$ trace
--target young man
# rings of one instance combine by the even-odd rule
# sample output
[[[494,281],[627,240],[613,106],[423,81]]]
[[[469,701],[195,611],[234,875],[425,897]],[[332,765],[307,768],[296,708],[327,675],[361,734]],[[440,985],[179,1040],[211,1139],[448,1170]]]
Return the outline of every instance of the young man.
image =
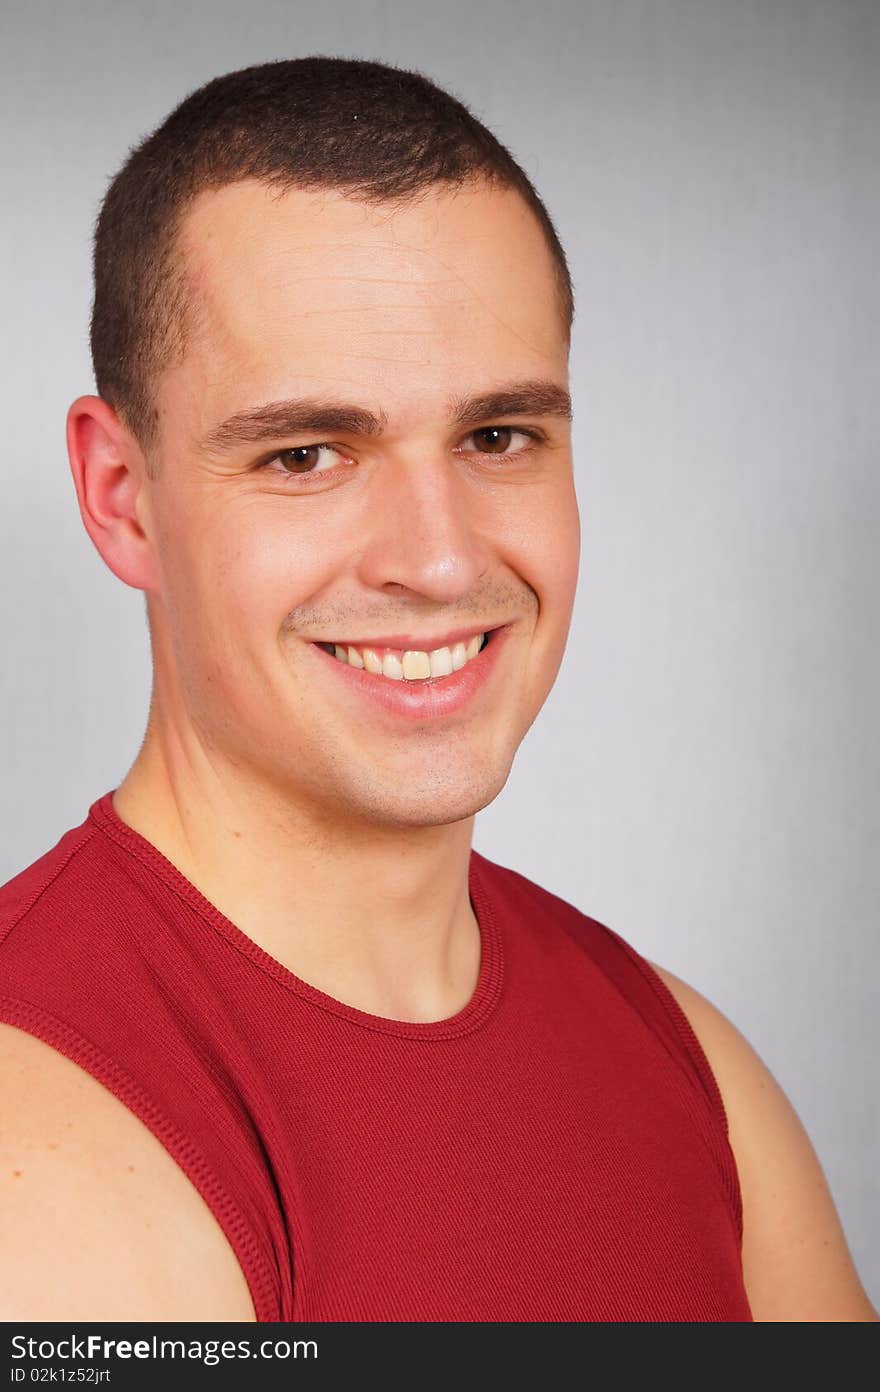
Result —
[[[73,402],[67,426],[71,466],[85,529],[114,575],[146,594],[155,675],[147,733],[131,771],[57,845],[0,891],[4,1256],[3,1319],[872,1320],[819,1165],[786,1097],[737,1031],[702,997],[554,894],[471,851],[474,816],[502,790],[518,747],[551,690],[564,652],[578,575],[579,524],[571,461],[568,358],[573,298],[564,255],[540,199],[506,150],[458,103],[420,76],[370,63],[317,58],[270,64],[219,78],[188,98],[130,158],[110,188],[97,225],[92,342],[98,393]]]

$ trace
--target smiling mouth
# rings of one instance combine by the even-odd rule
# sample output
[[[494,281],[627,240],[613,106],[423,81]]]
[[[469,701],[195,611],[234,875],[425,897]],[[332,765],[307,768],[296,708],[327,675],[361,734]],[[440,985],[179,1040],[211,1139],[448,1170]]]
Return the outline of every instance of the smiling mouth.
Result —
[[[394,681],[425,682],[448,676],[464,667],[480,654],[489,642],[490,632],[475,634],[467,643],[461,642],[429,651],[410,649],[405,650],[320,642],[316,644],[342,663]]]

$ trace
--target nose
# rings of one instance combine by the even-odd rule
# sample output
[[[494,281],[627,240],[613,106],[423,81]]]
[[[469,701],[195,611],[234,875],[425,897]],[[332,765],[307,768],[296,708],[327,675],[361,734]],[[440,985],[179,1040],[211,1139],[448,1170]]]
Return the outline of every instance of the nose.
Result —
[[[489,540],[481,527],[482,513],[478,484],[468,478],[462,464],[441,451],[424,449],[415,454],[386,458],[374,473],[361,520],[362,544],[359,551],[358,577],[369,588],[391,592],[406,590],[446,605],[471,593],[489,566]]]

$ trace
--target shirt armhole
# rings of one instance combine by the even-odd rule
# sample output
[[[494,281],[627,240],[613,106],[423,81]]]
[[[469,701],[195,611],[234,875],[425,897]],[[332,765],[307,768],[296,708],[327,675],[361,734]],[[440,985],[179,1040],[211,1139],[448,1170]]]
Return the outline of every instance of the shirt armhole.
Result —
[[[202,1197],[226,1236],[240,1266],[252,1298],[257,1322],[280,1320],[278,1288],[265,1254],[240,1209],[213,1172],[201,1153],[180,1131],[127,1073],[68,1025],[30,1003],[9,997],[0,997],[0,1020],[37,1038],[68,1058],[116,1096],[156,1137]]]

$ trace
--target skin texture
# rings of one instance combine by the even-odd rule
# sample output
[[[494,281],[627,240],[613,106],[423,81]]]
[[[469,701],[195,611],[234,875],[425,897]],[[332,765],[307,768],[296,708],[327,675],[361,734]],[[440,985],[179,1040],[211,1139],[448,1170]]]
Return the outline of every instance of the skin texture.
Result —
[[[552,263],[535,220],[516,195],[484,186],[433,190],[408,208],[368,207],[327,191],[284,194],[245,182],[197,198],[181,231],[192,305],[186,353],[158,382],[159,447],[149,462],[113,409],[93,396],[74,401],[67,424],[71,467],[84,526],[109,569],[147,596],[155,683],[144,746],[114,797],[119,816],[148,838],[228,917],[292,971],[351,1006],[400,1019],[440,1020],[464,1007],[479,971],[479,935],[466,890],[474,815],[503,789],[517,749],[550,692],[564,654],[577,578],[580,539],[567,416],[519,411],[454,425],[454,402],[525,379],[567,388],[569,346],[557,305]],[[201,1199],[155,1138],[114,1096],[42,1042],[0,1025],[0,1072],[9,1124],[0,1146],[0,1200],[13,1260],[0,1265],[0,1309],[4,1319],[254,1319],[253,1306],[231,1248]],[[814,1155],[789,1105],[749,1046],[699,993],[664,973],[704,1044],[725,1099],[744,1190],[746,1284],[756,1319],[872,1319]],[[404,632],[423,636],[509,624],[495,673],[468,707],[449,719],[402,722],[355,696],[309,642]],[[204,443],[230,415],[305,394],[344,400],[383,417],[383,434],[292,432],[224,452]],[[288,478],[273,451],[327,442],[313,485]],[[491,426],[514,427],[506,455],[486,450]],[[541,430],[539,443],[515,432]]]

